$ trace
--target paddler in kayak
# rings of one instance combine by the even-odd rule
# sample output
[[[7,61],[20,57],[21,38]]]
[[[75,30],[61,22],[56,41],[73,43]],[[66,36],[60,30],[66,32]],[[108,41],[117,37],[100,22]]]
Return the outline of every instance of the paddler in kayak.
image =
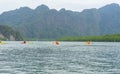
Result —
[[[85,42],[89,45],[93,42],[90,41]]]
[[[55,41],[55,44],[58,45],[61,43],[59,41]]]
[[[2,42],[0,39],[0,44],[5,44],[5,42]]]
[[[24,41],[23,40],[22,44],[26,44],[28,42]]]

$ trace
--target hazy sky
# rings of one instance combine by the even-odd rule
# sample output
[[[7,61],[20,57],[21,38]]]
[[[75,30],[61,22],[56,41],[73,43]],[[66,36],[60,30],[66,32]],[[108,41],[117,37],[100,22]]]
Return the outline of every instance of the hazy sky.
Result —
[[[13,10],[18,8],[26,6],[32,8],[33,9],[42,4],[44,4],[48,6],[50,8],[58,9],[58,10],[62,8],[65,8],[69,10],[78,11],[82,11],[84,9],[95,8],[99,8],[107,4],[114,3],[118,3],[120,6],[120,0],[0,0],[0,13],[4,12],[5,11]]]

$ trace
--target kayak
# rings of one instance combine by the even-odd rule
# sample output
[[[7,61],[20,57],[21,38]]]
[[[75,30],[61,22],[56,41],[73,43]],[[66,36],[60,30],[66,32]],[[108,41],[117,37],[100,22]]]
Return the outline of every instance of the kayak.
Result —
[[[20,44],[33,44],[33,42],[23,42]]]
[[[7,44],[4,42],[0,42],[0,44]]]

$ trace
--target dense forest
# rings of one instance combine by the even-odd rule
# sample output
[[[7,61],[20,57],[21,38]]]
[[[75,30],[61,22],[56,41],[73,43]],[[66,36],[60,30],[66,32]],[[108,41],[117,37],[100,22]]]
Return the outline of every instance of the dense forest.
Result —
[[[88,36],[74,37],[65,37],[57,39],[57,40],[64,41],[93,41],[106,42],[120,42],[120,34],[114,34],[116,35],[111,35],[97,36]]]

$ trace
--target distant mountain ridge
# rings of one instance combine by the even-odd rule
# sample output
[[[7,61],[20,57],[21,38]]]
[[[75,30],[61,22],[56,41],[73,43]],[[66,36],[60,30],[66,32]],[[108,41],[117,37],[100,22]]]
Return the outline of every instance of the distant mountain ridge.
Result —
[[[58,11],[54,9],[50,9],[45,5],[38,6],[35,10],[34,8],[34,10],[27,7],[22,7],[19,9],[14,10],[6,12],[0,15],[0,23],[2,24],[6,24],[13,27],[14,28],[18,30],[22,33],[24,37],[29,38],[45,38],[43,39],[50,38],[57,38],[67,36],[88,36],[97,35],[114,34],[120,34],[120,6],[117,4],[114,3],[107,5],[98,9],[92,8],[94,9],[86,9],[81,12],[76,12],[64,9],[64,8]]]

